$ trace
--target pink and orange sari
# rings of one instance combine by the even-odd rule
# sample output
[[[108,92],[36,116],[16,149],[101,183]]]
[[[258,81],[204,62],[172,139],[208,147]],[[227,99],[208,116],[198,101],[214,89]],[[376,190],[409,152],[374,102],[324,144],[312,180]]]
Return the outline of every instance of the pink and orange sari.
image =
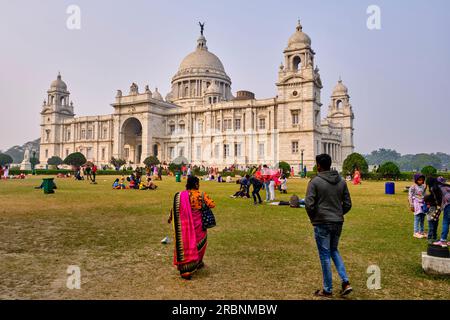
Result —
[[[175,245],[174,260],[174,264],[183,276],[188,276],[197,270],[197,267],[203,262],[203,258],[206,251],[207,243],[207,231],[203,231],[202,220],[202,214],[200,210],[192,210],[189,197],[189,191],[183,191],[176,194],[174,198],[172,217],[172,222],[174,230]]]

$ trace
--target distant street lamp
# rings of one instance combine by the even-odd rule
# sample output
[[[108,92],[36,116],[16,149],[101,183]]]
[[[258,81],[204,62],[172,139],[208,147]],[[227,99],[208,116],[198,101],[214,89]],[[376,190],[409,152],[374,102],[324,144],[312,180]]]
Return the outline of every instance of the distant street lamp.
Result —
[[[36,152],[34,149],[32,152],[31,167],[32,171],[32,175],[36,175],[35,167],[36,163]]]
[[[301,171],[300,173],[302,178],[304,178],[304,172],[303,163],[304,149],[301,149]]]

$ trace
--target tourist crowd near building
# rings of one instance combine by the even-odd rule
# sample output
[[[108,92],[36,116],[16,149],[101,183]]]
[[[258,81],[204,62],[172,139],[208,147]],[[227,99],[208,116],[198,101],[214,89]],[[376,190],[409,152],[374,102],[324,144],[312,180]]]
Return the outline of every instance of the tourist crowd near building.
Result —
[[[231,88],[232,82],[219,58],[209,51],[204,33],[204,23],[195,50],[184,58],[172,80],[171,90],[164,99],[157,87],[153,92],[147,85],[142,93],[134,82],[127,95],[118,89],[113,106],[114,112],[109,115],[75,117],[73,104],[66,84],[60,75],[52,82],[41,111],[40,163],[46,163],[51,156],[57,156],[63,159],[71,153],[80,151],[90,161],[100,166],[108,164],[111,157],[124,159],[130,164],[140,165],[147,156],[156,155],[160,161],[168,163],[179,156],[184,157],[193,165],[201,166],[228,167],[235,165],[247,166],[265,164],[272,166],[284,160],[298,171],[302,160],[309,171],[314,167],[316,154],[325,153],[331,155],[334,160],[333,167],[340,168],[344,159],[354,151],[353,134],[353,121],[354,117],[347,88],[340,79],[333,91],[326,119],[321,117],[321,95],[322,83],[309,36],[303,32],[300,21],[284,52],[284,62],[279,66],[276,97],[258,100],[252,92],[244,90],[238,91],[234,97]]]

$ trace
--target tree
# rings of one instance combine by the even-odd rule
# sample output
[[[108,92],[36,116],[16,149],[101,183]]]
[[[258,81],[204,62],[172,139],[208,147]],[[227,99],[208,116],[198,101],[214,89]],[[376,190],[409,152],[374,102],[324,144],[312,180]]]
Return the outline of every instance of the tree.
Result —
[[[8,165],[12,163],[13,163],[13,158],[10,156],[6,154],[1,153],[0,156],[0,165],[3,166]]]
[[[48,165],[56,166],[60,165],[64,163],[62,159],[60,157],[56,156],[53,156],[47,160]]]
[[[396,162],[401,158],[401,154],[394,150],[381,148],[379,150],[373,151],[372,151],[370,155],[366,155],[365,157],[369,165],[381,165],[382,163],[389,162]]]
[[[143,163],[148,167],[155,166],[155,165],[159,165],[160,163],[160,162],[157,157],[153,156],[150,156],[146,158]]]
[[[76,152],[69,155],[63,160],[64,164],[65,164],[77,167],[81,166],[86,163],[87,160],[83,154],[79,152]]]
[[[345,160],[343,164],[343,173],[345,176],[348,175],[352,175],[355,170],[355,169],[359,169],[362,174],[367,174],[368,172],[368,165],[366,160],[361,154],[357,153],[351,153]]]
[[[117,169],[126,164],[126,160],[112,157],[110,161],[111,164]]]
[[[291,166],[287,163],[282,161],[278,164],[278,168],[280,168],[285,176],[287,177],[285,178],[289,178],[291,173]]]
[[[380,167],[378,171],[378,173],[384,177],[385,178],[389,178],[394,179],[398,178],[400,174],[400,170],[398,166],[398,165],[393,162],[384,162]]]
[[[421,173],[425,175],[426,176],[435,176],[437,173],[437,169],[435,167],[431,166],[427,166],[423,168],[422,167]]]

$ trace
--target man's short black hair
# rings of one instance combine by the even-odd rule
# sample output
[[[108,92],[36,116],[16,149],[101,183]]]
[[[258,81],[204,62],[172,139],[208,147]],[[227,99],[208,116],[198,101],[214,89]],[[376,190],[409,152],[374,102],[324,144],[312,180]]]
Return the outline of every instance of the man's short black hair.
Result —
[[[321,154],[316,156],[316,162],[319,166],[320,164],[321,169],[325,171],[329,171],[331,167],[332,161],[331,157],[327,154]]]

